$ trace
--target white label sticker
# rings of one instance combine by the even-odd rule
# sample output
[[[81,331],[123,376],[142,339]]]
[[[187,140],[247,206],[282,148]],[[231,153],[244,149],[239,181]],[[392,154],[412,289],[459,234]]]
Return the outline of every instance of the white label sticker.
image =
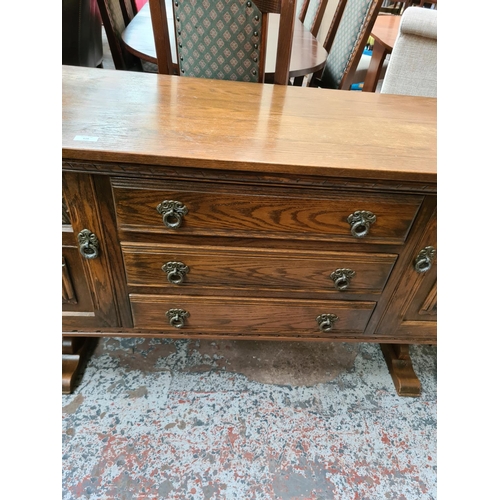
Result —
[[[78,135],[74,137],[74,141],[79,141],[94,142],[98,141],[98,137],[88,136]]]

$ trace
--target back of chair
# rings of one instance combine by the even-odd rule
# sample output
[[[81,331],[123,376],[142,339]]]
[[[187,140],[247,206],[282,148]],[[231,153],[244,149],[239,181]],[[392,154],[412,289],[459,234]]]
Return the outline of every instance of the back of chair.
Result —
[[[299,12],[299,18],[306,28],[312,33],[314,37],[317,37],[321,23],[323,19],[324,15],[328,2],[328,0],[304,0],[304,1]]]
[[[396,1],[398,0],[384,0],[381,8],[379,12],[388,14],[397,15],[401,15],[405,7],[405,1],[407,0]]]
[[[437,0],[405,0],[404,4],[404,8],[406,9],[412,6],[425,7],[435,9],[437,9]]]
[[[121,40],[121,35],[136,13],[135,3],[130,0],[97,0],[102,20],[105,30],[114,64],[117,70],[141,69],[140,60],[131,54],[123,48]]]
[[[186,76],[254,82],[264,82],[268,13],[280,13],[276,69],[274,83],[287,85],[288,81],[295,14],[295,0],[172,0],[175,25],[175,36],[179,75]],[[176,74],[177,69],[173,63],[168,31],[166,0],[149,0],[158,62],[159,73]]]
[[[310,0],[297,0],[296,5],[296,14],[302,23],[303,22],[306,14],[309,1]]]
[[[320,87],[339,89],[349,89],[356,69],[382,4],[383,0],[340,0],[335,13],[324,44],[325,48],[329,53],[325,67],[321,77]]]
[[[400,26],[400,32],[393,49],[385,77],[382,84],[381,93],[433,97],[437,97],[437,10],[414,7],[408,7],[403,14]]]

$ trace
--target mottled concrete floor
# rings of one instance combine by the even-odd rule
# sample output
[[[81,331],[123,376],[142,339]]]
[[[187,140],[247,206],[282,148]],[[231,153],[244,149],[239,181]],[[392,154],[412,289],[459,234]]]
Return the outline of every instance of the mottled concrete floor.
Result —
[[[231,341],[197,341],[158,339],[101,339],[74,393],[63,397],[63,468],[62,499],[170,499],[174,500],[321,499],[435,499],[437,484],[436,457],[436,347],[411,346],[414,367],[422,383],[422,396],[418,398],[401,398],[397,396],[378,344],[355,344]]]

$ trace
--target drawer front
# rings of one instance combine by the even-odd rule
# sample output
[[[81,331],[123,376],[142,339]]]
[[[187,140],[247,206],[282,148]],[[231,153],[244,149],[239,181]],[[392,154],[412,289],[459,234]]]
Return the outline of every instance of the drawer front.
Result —
[[[183,287],[186,291],[194,287],[218,289],[223,288],[245,288],[251,290],[288,291],[311,291],[328,294],[357,293],[381,293],[396,260],[397,256],[393,254],[370,254],[339,252],[290,252],[269,250],[219,247],[192,247],[185,245],[149,245],[123,242],[122,247],[128,284],[132,286],[143,286],[176,288]]]
[[[275,238],[394,244],[403,244],[422,201],[422,196],[410,195],[355,193],[284,188],[280,189],[262,188],[253,186],[221,185],[214,184],[120,179],[114,177],[112,184],[119,228],[124,231],[134,231],[191,235]],[[361,235],[368,229],[364,236],[354,236],[352,230]],[[176,206],[169,205],[169,201],[179,202]],[[374,223],[370,213],[376,216]]]
[[[130,294],[130,299],[135,327],[144,329],[178,333],[209,334],[246,334],[251,333],[273,335],[313,335],[360,334],[364,331],[376,302],[318,301],[267,299],[246,299],[227,297],[192,297]],[[170,323],[179,324],[180,311],[188,312],[188,316],[183,319],[183,325],[178,328]],[[332,315],[330,319],[331,331],[321,330],[320,324],[328,325],[328,319],[321,315]],[[170,318],[166,315],[172,310]]]

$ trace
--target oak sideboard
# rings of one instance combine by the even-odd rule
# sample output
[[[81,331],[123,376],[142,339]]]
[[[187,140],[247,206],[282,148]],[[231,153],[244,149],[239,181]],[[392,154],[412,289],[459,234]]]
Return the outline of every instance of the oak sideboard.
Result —
[[[420,386],[409,356],[410,344],[437,344],[437,220],[436,99],[210,80],[110,70],[62,66],[62,185],[63,189],[62,260],[63,392],[70,392],[89,339],[104,336],[364,342],[379,342],[399,395],[419,396]]]

